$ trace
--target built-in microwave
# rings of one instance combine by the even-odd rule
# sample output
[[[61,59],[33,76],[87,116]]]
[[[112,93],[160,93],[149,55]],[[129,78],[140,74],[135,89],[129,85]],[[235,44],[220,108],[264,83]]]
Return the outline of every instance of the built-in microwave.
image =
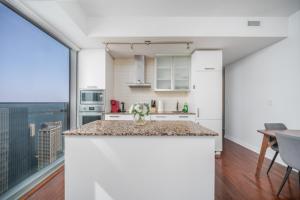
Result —
[[[80,91],[80,105],[95,105],[104,104],[104,90],[90,89],[83,89],[81,90]]]

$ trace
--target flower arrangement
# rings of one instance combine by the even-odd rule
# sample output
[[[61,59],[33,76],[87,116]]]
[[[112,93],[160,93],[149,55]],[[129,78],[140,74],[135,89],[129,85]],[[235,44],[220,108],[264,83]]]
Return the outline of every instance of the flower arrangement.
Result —
[[[142,103],[144,104],[135,104],[131,105],[130,110],[129,108],[129,113],[134,115],[134,118],[136,122],[140,124],[144,124],[145,116],[149,115],[150,109],[148,104]]]

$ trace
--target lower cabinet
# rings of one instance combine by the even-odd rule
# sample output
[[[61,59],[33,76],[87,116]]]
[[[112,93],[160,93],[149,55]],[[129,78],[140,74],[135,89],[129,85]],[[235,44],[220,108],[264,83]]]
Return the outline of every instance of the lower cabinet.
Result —
[[[132,115],[122,114],[106,114],[105,116],[105,120],[133,120],[133,116]]]
[[[129,114],[106,114],[105,116],[105,120],[131,120],[135,119],[133,117],[133,115]],[[150,116],[146,116],[145,120],[146,118],[146,120],[150,120]]]
[[[195,115],[183,115],[185,114],[179,115],[161,115],[157,114],[159,115],[150,115],[151,120],[162,121],[195,121]]]
[[[183,114],[177,115],[171,115],[159,114],[155,115],[151,114],[152,115],[146,116],[146,120],[166,121],[195,121],[195,115],[187,115]],[[105,116],[105,120],[133,120],[133,115],[129,114],[106,114]]]
[[[222,133],[222,120],[217,120],[211,119],[213,120],[207,120],[197,119],[196,122],[203,126],[212,130],[218,133],[219,134],[216,138],[215,143],[215,150],[216,152],[220,152],[222,151],[223,141],[222,143],[223,138]]]
[[[215,144],[215,150],[217,154],[221,152],[222,150],[222,120],[212,120],[196,119],[196,116],[191,114],[174,114],[170,115],[166,114],[152,114],[148,116],[147,115],[146,120],[165,121],[193,121],[199,124],[216,132],[220,135],[216,137]],[[105,120],[134,120],[133,115],[129,114],[106,114],[105,116]]]

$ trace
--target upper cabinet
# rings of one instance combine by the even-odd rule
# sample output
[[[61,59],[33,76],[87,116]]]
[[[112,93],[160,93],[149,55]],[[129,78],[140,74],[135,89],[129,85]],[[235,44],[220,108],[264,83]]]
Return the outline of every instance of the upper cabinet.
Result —
[[[113,67],[113,60],[109,54],[103,49],[82,49],[78,54],[78,89],[85,89],[90,88],[105,89],[105,103],[106,101],[105,111],[108,112],[110,111],[110,101],[113,97],[113,90],[114,86],[113,75],[114,74]]]
[[[195,51],[192,56],[191,61],[192,59],[192,69],[193,71],[198,70],[212,71],[215,70],[222,70],[222,51],[220,50],[205,50],[207,51],[202,50],[200,51]]]
[[[172,57],[168,56],[160,56],[156,58],[156,89],[171,90],[172,88]]]
[[[106,58],[106,54],[105,50],[101,49],[82,49],[78,54],[78,85],[80,89],[85,88],[89,88],[106,89],[105,87],[106,73],[105,75]]]
[[[190,81],[190,69],[191,57],[189,56],[157,56],[155,60],[155,91],[189,91]]]

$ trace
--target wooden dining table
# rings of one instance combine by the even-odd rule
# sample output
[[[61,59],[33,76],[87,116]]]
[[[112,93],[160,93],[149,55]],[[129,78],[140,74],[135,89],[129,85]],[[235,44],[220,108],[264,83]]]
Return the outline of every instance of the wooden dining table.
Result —
[[[273,145],[276,140],[275,140],[272,142],[270,142],[270,138],[276,138],[276,133],[281,132],[279,133],[284,133],[292,135],[299,135],[300,137],[300,130],[257,130],[257,132],[263,134],[263,140],[262,140],[260,152],[257,164],[255,176],[259,176],[261,171],[267,148]]]

